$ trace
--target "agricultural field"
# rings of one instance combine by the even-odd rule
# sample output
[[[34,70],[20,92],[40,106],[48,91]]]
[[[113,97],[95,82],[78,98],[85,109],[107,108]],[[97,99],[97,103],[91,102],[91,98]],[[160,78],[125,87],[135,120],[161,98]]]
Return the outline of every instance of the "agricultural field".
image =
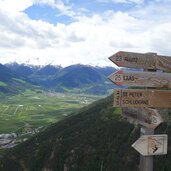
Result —
[[[61,93],[37,91],[28,90],[21,94],[13,96],[6,97],[0,99],[0,135],[3,135],[15,133],[17,136],[17,140],[18,142],[26,140],[29,137],[39,132],[50,124],[54,123],[63,119],[69,116],[73,112],[84,106],[85,106],[102,97],[97,96],[81,94]]]

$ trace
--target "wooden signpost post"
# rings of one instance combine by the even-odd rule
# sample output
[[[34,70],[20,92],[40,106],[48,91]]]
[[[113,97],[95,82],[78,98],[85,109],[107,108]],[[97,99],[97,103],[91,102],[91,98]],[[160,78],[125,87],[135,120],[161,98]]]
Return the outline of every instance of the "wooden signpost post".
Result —
[[[167,154],[167,144],[168,138],[166,134],[158,135],[154,135],[154,129],[164,121],[156,109],[156,107],[167,108],[171,108],[171,90],[165,90],[147,89],[150,88],[171,88],[171,74],[162,72],[155,72],[129,71],[119,70],[112,74],[108,77],[112,82],[119,86],[127,86],[142,87],[145,89],[124,89],[114,90],[114,107],[122,107],[122,112],[123,116],[133,123],[142,125],[141,130],[141,137],[131,146],[134,148],[140,153],[140,171],[153,171],[153,155],[160,155]],[[138,53],[120,51],[108,58],[119,67],[137,68],[141,68],[146,70],[150,70],[157,71],[155,70],[166,71],[171,71],[171,57],[167,56],[157,55],[157,53]]]

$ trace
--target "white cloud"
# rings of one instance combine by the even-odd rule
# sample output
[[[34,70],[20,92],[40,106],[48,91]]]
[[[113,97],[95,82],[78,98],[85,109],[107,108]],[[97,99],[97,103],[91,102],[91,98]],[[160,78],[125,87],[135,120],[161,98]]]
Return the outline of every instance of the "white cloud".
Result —
[[[21,63],[24,62],[30,62],[33,64],[47,64],[53,62],[53,64],[61,64],[64,66],[70,65],[76,63],[99,65],[114,65],[106,58],[120,50],[124,50],[140,52],[147,52],[152,51],[168,55],[171,54],[171,50],[169,45],[171,41],[171,19],[170,8],[171,4],[167,4],[161,3],[160,6],[155,3],[151,3],[144,7],[143,9],[139,7],[128,12],[115,11],[106,11],[101,14],[95,14],[89,17],[84,15],[76,16],[75,22],[67,25],[58,23],[56,26],[40,20],[32,20],[24,13],[18,11],[22,11],[29,5],[23,1],[23,5],[14,10],[15,14],[6,12],[0,7],[0,62],[4,63],[16,60]],[[52,4],[57,3],[57,1],[45,0],[40,3]],[[60,9],[65,11],[65,7]],[[39,3],[39,1],[35,1],[34,3]],[[70,8],[66,8],[66,10],[71,10]]]
[[[31,6],[35,4],[44,5],[51,6],[49,7],[55,8],[59,10],[61,14],[59,15],[68,15],[73,16],[75,13],[71,10],[72,8],[72,6],[68,1],[65,5],[64,1],[60,0],[11,0],[0,0],[0,10],[5,11],[5,12],[14,14],[20,12],[24,11],[26,9]]]
[[[23,1],[19,0],[11,0],[13,1],[9,0],[0,0],[0,10],[7,11],[5,12],[12,13],[16,13],[22,11],[23,11],[29,7],[33,4],[32,0],[21,0]]]
[[[45,5],[50,6],[50,7],[58,9],[60,13],[58,16],[63,15],[74,16],[75,14],[76,13],[72,11],[72,4],[68,2],[70,1],[66,1],[66,3],[63,2],[65,1],[59,0],[32,0],[34,4]]]

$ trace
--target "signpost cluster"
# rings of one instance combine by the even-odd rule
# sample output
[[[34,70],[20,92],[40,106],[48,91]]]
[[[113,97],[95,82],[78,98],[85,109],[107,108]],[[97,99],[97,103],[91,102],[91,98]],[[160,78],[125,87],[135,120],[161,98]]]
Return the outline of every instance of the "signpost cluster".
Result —
[[[144,71],[131,71],[119,70],[112,74],[108,77],[112,82],[119,86],[123,86],[134,87],[134,89],[120,89],[114,90],[114,107],[122,107],[122,115],[127,118],[130,122],[141,125],[141,137],[131,146],[140,153],[140,171],[153,171],[153,155],[162,155],[167,154],[167,148],[168,136],[165,134],[158,135],[154,135],[154,129],[158,126],[164,121],[158,112],[157,107],[164,108],[171,108],[171,91],[166,89],[171,87],[171,74],[166,72],[171,72],[171,57],[158,55],[155,53],[137,53],[121,51],[108,58],[118,66],[120,67],[137,68],[146,70]]]

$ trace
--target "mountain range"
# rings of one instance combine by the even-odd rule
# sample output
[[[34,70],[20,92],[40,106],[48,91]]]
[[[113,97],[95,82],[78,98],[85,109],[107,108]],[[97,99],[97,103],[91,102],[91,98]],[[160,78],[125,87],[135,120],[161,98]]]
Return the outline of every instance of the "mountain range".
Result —
[[[26,90],[27,88],[32,89],[34,89],[34,86],[30,83],[25,80],[21,75],[19,75],[12,70],[1,64],[0,65],[0,95],[4,95],[20,93],[22,91]]]
[[[111,67],[96,67],[83,65],[77,64],[79,65],[73,65],[63,68],[60,66],[47,65],[42,67],[43,66],[36,66],[20,64],[14,63],[10,63],[12,64],[0,65],[1,78],[0,76],[1,85],[0,86],[0,90],[4,93],[19,92],[25,88],[29,87],[34,89],[36,87],[41,89],[54,91],[61,92],[68,92],[73,91],[74,93],[79,92],[83,93],[102,94],[107,94],[114,86],[109,80],[108,82],[107,76],[116,70],[115,68]],[[13,86],[17,83],[17,86]]]

